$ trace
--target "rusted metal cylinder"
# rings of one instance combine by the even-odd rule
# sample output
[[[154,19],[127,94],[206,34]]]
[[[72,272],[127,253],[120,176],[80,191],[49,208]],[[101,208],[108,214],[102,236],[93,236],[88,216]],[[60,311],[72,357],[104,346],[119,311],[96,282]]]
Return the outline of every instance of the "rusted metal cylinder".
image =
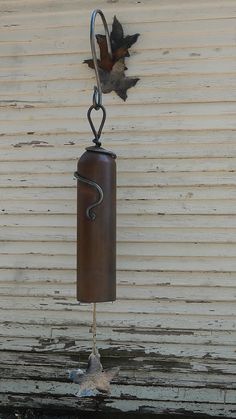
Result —
[[[78,162],[76,177],[78,178],[77,189],[77,204],[78,208],[77,217],[77,300],[81,302],[99,302],[114,301],[116,298],[116,169],[115,154],[96,145],[96,146],[86,148],[86,152],[81,157]]]

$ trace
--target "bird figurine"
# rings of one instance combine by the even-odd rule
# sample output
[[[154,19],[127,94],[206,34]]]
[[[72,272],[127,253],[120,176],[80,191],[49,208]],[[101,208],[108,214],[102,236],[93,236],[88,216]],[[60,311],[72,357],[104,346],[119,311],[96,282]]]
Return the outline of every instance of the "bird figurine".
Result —
[[[127,69],[125,62],[125,58],[130,56],[128,49],[137,41],[139,34],[130,35],[124,36],[123,28],[118,19],[114,16],[110,38],[112,51],[112,56],[110,56],[105,35],[96,34],[96,38],[100,52],[100,60],[98,60],[99,74],[101,80],[102,92],[107,93],[114,91],[125,101],[127,97],[127,90],[132,87],[138,82],[139,78],[128,77],[124,74]],[[94,64],[92,59],[83,60],[89,67],[94,69]]]
[[[89,354],[87,369],[86,371],[80,369],[69,371],[69,377],[74,383],[79,384],[79,390],[76,396],[79,397],[86,397],[95,396],[99,393],[103,393],[108,394],[110,391],[110,383],[113,378],[117,375],[119,371],[119,367],[115,367],[108,370],[104,371],[102,365],[100,361],[100,354],[98,352]]]

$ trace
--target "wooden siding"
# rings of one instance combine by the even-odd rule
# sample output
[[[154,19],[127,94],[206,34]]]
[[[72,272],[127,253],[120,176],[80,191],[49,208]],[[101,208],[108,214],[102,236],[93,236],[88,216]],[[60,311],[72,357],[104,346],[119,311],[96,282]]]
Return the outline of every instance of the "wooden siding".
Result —
[[[236,76],[236,4],[234,0],[156,0],[91,0],[0,0],[0,225],[0,406],[46,407],[76,410],[159,412],[180,412],[189,416],[191,412],[207,415],[236,416],[235,344],[236,340],[235,306],[236,294]],[[91,10],[101,7],[110,25],[114,13],[121,20],[126,33],[140,32],[141,36],[127,60],[128,74],[141,78],[136,87],[130,90],[126,104],[113,94],[104,95],[107,117],[103,138],[104,145],[118,154],[118,301],[98,305],[98,342],[105,366],[120,365],[121,371],[112,388],[111,396],[105,400],[79,400],[74,396],[78,388],[67,380],[67,369],[84,366],[91,347],[91,306],[78,304],[75,299],[76,182],[73,176],[77,160],[92,137],[85,116],[92,99],[94,72],[81,62],[91,56],[89,42],[89,23]],[[102,30],[98,19],[97,30]]]

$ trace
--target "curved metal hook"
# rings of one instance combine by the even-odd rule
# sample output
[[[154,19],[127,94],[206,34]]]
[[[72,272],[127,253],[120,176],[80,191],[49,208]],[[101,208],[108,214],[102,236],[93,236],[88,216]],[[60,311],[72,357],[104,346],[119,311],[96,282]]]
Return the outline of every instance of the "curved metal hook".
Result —
[[[86,216],[92,221],[94,221],[96,218],[96,214],[91,210],[101,204],[103,200],[104,196],[102,188],[95,182],[86,178],[82,176],[77,172],[75,172],[74,175],[76,178],[82,182],[87,184],[95,188],[97,191],[99,195],[99,197],[98,201],[97,201],[91,205],[86,209]]]
[[[107,44],[108,50],[108,52],[112,58],[112,52],[109,31],[108,26],[105,17],[103,13],[100,9],[95,9],[92,13],[91,17],[90,26],[90,39],[91,49],[94,66],[96,77],[97,82],[97,86],[94,87],[93,104],[95,108],[95,109],[100,106],[102,105],[102,90],[100,78],[99,73],[99,69],[98,65],[96,52],[95,33],[95,22],[97,14],[99,14],[102,20],[104,26]]]

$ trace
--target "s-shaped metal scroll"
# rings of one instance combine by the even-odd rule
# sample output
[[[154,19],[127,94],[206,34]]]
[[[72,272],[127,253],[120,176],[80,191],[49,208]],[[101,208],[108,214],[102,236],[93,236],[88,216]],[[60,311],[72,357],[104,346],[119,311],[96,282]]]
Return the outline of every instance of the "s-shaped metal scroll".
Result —
[[[86,178],[82,176],[77,172],[75,172],[74,175],[78,180],[95,188],[97,191],[99,195],[99,199],[94,203],[87,208],[86,211],[86,217],[93,221],[96,219],[96,214],[91,210],[101,204],[103,200],[104,196],[102,188],[95,182]]]

